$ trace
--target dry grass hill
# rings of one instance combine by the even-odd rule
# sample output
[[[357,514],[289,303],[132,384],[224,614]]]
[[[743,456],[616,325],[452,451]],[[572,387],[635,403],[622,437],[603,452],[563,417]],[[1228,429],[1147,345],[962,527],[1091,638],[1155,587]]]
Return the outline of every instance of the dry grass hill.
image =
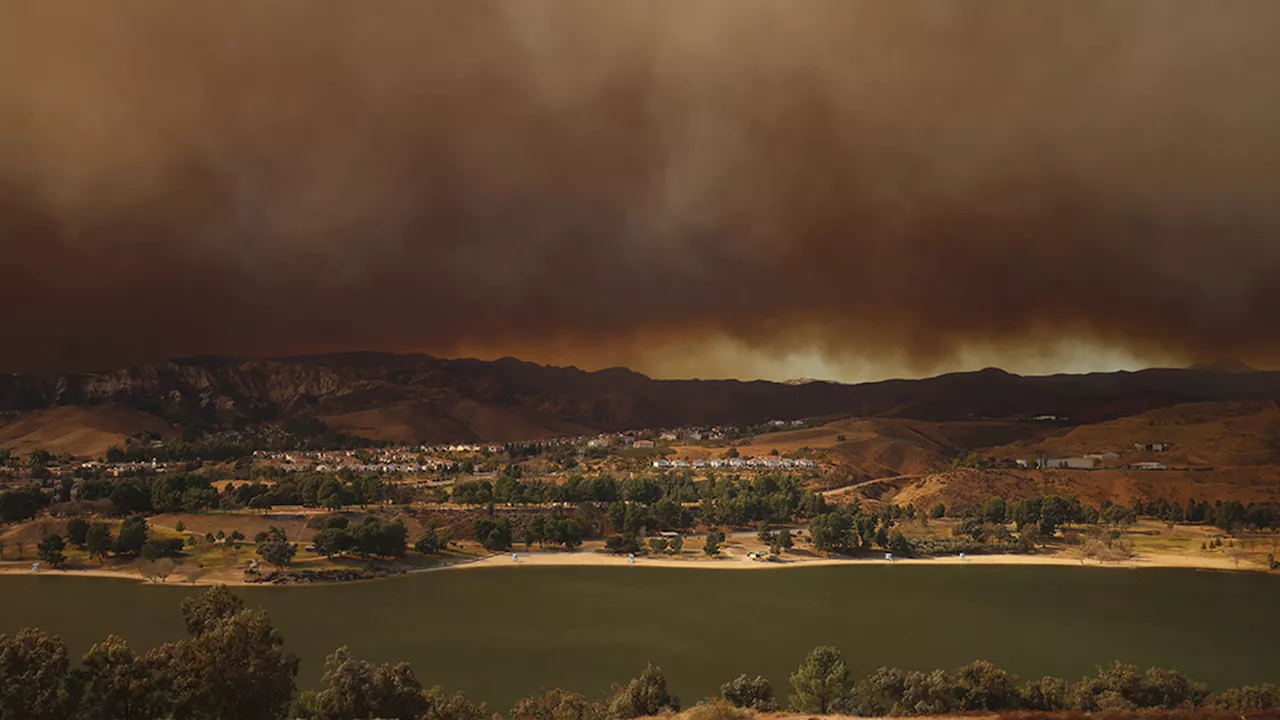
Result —
[[[8,421],[0,420],[0,449],[8,449],[17,454],[25,454],[37,449],[42,449],[55,454],[69,453],[78,457],[99,457],[112,445],[122,445],[127,436],[145,432],[164,438],[174,434],[173,425],[160,418],[126,406],[112,404],[86,407],[62,406],[13,414]]]

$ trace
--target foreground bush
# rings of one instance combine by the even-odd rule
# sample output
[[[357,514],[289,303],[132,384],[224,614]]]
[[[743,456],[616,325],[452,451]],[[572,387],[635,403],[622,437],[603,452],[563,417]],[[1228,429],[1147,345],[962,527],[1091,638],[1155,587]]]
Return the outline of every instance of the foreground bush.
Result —
[[[519,700],[511,709],[509,715],[512,720],[605,720],[607,713],[606,708],[600,703],[592,701],[580,694],[556,688],[541,695]]]
[[[763,712],[772,712],[777,710],[778,706],[770,682],[765,678],[760,676],[748,677],[745,673],[721,686],[721,695],[724,700],[737,707]]]
[[[625,720],[638,717],[656,715],[669,712],[679,712],[681,707],[679,698],[669,693],[665,677],[660,669],[650,664],[641,674],[624,685],[615,686],[613,696],[608,703],[608,716],[613,720]]]
[[[699,704],[692,708],[687,716],[687,720],[749,720],[754,717],[754,712],[722,699],[712,699]]]

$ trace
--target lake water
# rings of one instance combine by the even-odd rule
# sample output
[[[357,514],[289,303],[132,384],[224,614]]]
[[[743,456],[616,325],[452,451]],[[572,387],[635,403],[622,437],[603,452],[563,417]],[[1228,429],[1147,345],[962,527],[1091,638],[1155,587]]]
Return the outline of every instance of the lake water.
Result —
[[[349,645],[358,656],[375,661],[409,660],[423,683],[459,689],[505,713],[515,698],[558,686],[598,696],[652,662],[664,668],[673,689],[688,703],[716,692],[720,684],[742,672],[766,675],[785,699],[788,675],[815,644],[836,645],[857,677],[885,664],[918,669],[954,667],[980,657],[1028,678],[1048,674],[1077,678],[1114,659],[1136,664],[1175,667],[1215,687],[1280,680],[1280,577],[1253,573],[998,566],[893,566],[825,567],[748,572],[637,568],[509,568],[428,573],[373,582],[305,587],[236,589],[252,605],[264,606],[283,633],[288,647],[302,658],[300,686],[318,685],[324,657],[339,645]],[[92,578],[0,576],[0,632],[33,625],[61,635],[76,658],[107,633],[120,634],[140,649],[183,636],[178,602],[193,589]]]

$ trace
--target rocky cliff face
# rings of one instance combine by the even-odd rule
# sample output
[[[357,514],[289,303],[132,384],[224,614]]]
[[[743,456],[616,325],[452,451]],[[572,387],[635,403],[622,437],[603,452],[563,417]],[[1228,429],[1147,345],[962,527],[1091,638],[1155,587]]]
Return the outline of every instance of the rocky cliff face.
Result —
[[[56,376],[0,375],[0,410],[25,410],[67,405],[123,404],[176,422],[191,419],[222,423],[275,421],[298,415],[337,416],[379,409],[411,407],[420,413],[447,415],[463,401],[543,420],[602,430],[694,424],[743,423],[844,413],[946,420],[1050,414],[1065,415],[1078,422],[1093,421],[1189,401],[1212,400],[1273,399],[1280,397],[1280,372],[1224,372],[1214,369],[1168,370],[1068,376],[1022,377],[995,370],[955,374],[925,380],[846,385],[820,382],[792,383],[654,380],[622,368],[589,373],[573,368],[546,367],[509,358],[491,362],[376,353],[354,353],[262,360],[209,357],[150,363],[113,371]]]

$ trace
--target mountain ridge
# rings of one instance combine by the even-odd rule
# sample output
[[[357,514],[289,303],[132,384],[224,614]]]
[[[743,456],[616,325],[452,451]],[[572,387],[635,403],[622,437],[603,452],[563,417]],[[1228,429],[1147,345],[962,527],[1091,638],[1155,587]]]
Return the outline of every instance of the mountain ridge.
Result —
[[[658,380],[622,367],[588,372],[574,367],[545,366],[512,358],[487,361],[472,358],[442,359],[428,355],[361,352],[251,359],[205,356],[144,363],[111,371],[54,375],[17,374],[0,377],[0,411],[23,412],[66,406],[120,405],[177,423],[268,423],[301,416],[316,416],[338,427],[377,433],[377,425],[393,415],[397,439],[518,439],[513,432],[541,435],[689,425],[750,424],[766,420],[851,415],[912,418],[933,421],[1054,415],[1080,422],[1104,420],[1185,402],[1280,399],[1280,372],[1206,368],[1182,369],[1162,368],[1128,372],[1023,376],[992,368],[916,380],[898,379],[856,384],[817,382],[794,384],[755,380]]]

